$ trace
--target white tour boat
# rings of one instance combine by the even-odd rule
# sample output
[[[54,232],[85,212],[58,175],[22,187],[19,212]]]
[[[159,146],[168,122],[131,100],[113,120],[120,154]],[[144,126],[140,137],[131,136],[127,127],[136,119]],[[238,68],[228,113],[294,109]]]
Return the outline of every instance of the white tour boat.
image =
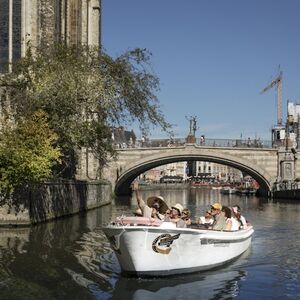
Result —
[[[206,229],[190,228],[176,228],[174,223],[162,222],[152,219],[140,217],[119,217],[116,221],[102,228],[110,243],[117,257],[123,272],[139,275],[160,275],[164,276],[168,275],[186,273],[210,269],[221,265],[232,260],[240,255],[247,250],[251,242],[251,238],[254,231],[251,225],[244,229],[236,231],[218,231]]]

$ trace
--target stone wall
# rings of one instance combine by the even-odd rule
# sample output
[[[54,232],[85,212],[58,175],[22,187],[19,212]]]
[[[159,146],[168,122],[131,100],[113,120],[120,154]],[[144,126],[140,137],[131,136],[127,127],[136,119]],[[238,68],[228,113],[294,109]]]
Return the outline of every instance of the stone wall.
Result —
[[[39,32],[39,44],[41,48],[42,49],[46,49],[48,48],[56,42],[56,36],[55,38],[56,30],[56,17],[57,5],[56,1],[42,0],[38,2],[39,6],[38,11],[39,20],[39,24],[38,28]]]
[[[105,205],[111,203],[112,192],[111,185],[107,182],[91,181],[93,182],[79,181],[64,181],[62,182],[54,182],[42,184],[34,186],[29,189],[25,189],[16,193],[14,198],[16,205],[9,207],[8,203],[0,207],[0,225],[28,225],[37,223],[56,218],[73,214]]]
[[[11,0],[11,2],[7,0],[0,0],[0,73],[4,73],[8,71],[8,61],[14,61],[25,55],[27,46],[40,47],[45,50],[56,42],[63,42],[69,45],[76,45],[85,44],[101,47],[101,0],[21,0]],[[10,7],[9,3],[11,3],[12,13],[10,15]]]

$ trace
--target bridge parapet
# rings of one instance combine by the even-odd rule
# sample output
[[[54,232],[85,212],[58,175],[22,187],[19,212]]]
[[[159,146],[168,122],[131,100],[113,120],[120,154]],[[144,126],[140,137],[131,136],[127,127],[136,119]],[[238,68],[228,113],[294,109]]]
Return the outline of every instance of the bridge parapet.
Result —
[[[224,139],[202,138],[197,138],[195,145],[199,146],[208,147],[219,147],[242,148],[272,148],[272,143],[270,140],[250,139]],[[185,138],[173,138],[171,139],[151,139],[143,141],[138,139],[135,144],[116,144],[116,147],[120,149],[125,148],[145,148],[168,147],[174,147],[183,146],[187,143]]]

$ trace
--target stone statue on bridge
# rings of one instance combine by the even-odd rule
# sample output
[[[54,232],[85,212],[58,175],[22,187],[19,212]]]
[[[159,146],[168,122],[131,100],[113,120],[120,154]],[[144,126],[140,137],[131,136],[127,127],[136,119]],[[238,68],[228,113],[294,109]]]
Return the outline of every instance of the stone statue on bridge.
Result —
[[[195,136],[197,128],[197,121],[196,116],[192,116],[188,118],[186,117],[189,121],[190,123],[190,130],[188,135],[186,139],[186,142],[189,143],[196,143],[196,136]]]

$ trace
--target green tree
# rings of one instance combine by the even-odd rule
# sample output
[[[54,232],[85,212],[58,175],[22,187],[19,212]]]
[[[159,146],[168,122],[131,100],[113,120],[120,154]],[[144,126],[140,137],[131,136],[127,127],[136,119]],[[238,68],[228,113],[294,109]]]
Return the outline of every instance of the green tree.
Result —
[[[48,113],[49,119],[49,126],[58,134],[58,143],[63,154],[61,163],[70,176],[74,173],[77,150],[83,147],[89,148],[98,158],[101,164],[105,164],[114,153],[111,137],[111,128],[120,125],[128,125],[135,121],[139,123],[141,131],[147,132],[151,125],[160,127],[167,132],[171,126],[166,122],[158,104],[158,100],[155,94],[159,88],[159,80],[152,72],[150,62],[151,54],[144,49],[136,49],[125,53],[115,59],[104,53],[99,54],[99,49],[83,47],[68,47],[60,44],[45,52],[37,49],[33,55],[31,51],[13,67],[13,73],[5,75],[0,81],[2,86],[6,87],[11,96],[13,109],[17,120],[20,116],[29,115],[34,111],[41,109]]]
[[[3,119],[1,123],[0,140],[0,195],[7,200],[15,189],[27,183],[39,182],[50,178],[52,173],[52,167],[56,164],[60,162],[60,149],[55,144],[57,140],[57,135],[49,127],[46,114],[42,111],[37,111],[26,118],[21,118],[16,122],[9,122]]]

